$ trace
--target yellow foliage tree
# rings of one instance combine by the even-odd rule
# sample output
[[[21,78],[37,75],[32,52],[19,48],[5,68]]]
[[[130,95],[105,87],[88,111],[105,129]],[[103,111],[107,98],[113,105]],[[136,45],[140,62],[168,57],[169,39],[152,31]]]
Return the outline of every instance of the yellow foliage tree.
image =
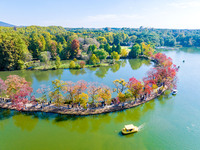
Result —
[[[119,79],[121,80],[118,79],[116,80],[113,81],[113,82],[116,87],[116,89],[117,93],[122,92],[126,89],[127,81],[126,83],[124,79]]]
[[[126,101],[126,97],[125,94],[124,94],[121,92],[119,92],[117,96],[120,102],[125,102]]]
[[[99,97],[105,101],[107,105],[108,103],[108,106],[111,102],[111,95],[112,97],[111,93],[112,93],[110,89],[107,87],[102,87],[99,93]]]
[[[143,54],[149,57],[151,57],[153,55],[154,51],[154,49],[150,46],[152,45],[148,44],[147,45],[143,42],[144,43],[141,43],[143,51]]]
[[[86,105],[87,107],[87,103],[89,98],[88,94],[84,93],[81,93],[79,96],[79,101],[82,107],[87,108]]]
[[[121,57],[127,57],[128,55],[128,53],[126,49],[122,49],[121,52]]]

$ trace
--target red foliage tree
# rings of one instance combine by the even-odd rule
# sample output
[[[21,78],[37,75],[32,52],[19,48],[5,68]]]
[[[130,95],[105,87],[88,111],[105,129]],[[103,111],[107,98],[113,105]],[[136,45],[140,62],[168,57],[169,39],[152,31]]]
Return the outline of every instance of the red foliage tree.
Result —
[[[77,56],[80,45],[79,46],[79,41],[75,39],[72,41],[71,48],[71,57],[73,58]]]
[[[134,96],[135,100],[139,97],[141,96],[139,95],[141,95],[143,91],[143,87],[144,87],[142,83],[135,78],[133,77],[131,78],[130,78],[128,83],[127,86],[129,90],[132,94]]]
[[[171,58],[166,56],[165,54],[161,53],[156,53],[153,57],[157,62],[158,64],[164,67],[170,67],[173,63],[172,64],[172,59]]]
[[[8,76],[5,82],[7,86],[7,95],[9,95],[9,96],[12,101],[13,108],[14,107],[15,107],[19,110],[23,110],[21,109],[25,108],[25,104],[28,103],[28,98],[26,97],[30,96],[33,90],[31,86],[31,83],[26,81],[25,79],[20,77],[16,75],[11,75],[9,76]]]
[[[57,53],[57,42],[55,41],[51,41],[50,50],[52,58],[52,59],[56,59]]]
[[[99,83],[94,82],[90,82],[88,88],[88,95],[90,96],[93,103],[96,101],[98,101],[100,96],[99,94],[101,90],[101,87],[97,84]]]
[[[64,88],[61,89],[65,92],[63,93],[67,93],[67,99],[73,102],[74,103],[75,101],[75,103],[79,101],[79,98],[80,94],[84,92],[85,90],[86,92],[87,86],[87,82],[83,80],[79,80],[81,81],[77,81],[76,83],[70,81],[66,82],[65,83]]]

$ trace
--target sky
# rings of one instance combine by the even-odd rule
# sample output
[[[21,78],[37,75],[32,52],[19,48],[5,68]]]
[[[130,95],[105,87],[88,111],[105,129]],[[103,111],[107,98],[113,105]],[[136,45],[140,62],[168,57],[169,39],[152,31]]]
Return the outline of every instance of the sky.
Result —
[[[0,21],[1,21],[19,26],[23,25],[24,26],[34,25],[45,26],[51,26],[51,25],[76,28],[77,27],[93,28],[112,27],[126,27],[137,28],[141,26],[151,28],[160,28],[183,29],[200,29],[200,0],[0,0]]]

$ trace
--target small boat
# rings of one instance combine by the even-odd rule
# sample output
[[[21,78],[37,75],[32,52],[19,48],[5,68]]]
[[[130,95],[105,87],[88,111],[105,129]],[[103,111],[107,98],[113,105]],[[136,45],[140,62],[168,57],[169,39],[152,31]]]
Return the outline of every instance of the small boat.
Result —
[[[128,125],[124,125],[126,126],[122,129],[122,134],[124,134],[124,135],[136,132],[138,132],[138,130],[139,130],[137,126],[135,126],[132,124]]]
[[[176,95],[178,91],[177,90],[173,90],[172,93],[172,95]]]

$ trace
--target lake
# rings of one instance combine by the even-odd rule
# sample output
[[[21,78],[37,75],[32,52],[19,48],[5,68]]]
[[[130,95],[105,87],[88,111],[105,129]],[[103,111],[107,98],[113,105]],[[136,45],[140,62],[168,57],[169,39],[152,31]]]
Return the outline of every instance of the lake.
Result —
[[[178,74],[178,94],[175,96],[162,96],[145,104],[141,105],[137,107],[119,112],[90,116],[80,117],[40,113],[21,113],[14,111],[0,109],[0,150],[11,150],[16,149],[25,150],[63,149],[97,149],[138,149],[145,150],[150,149],[157,150],[182,149],[195,150],[200,148],[200,99],[200,72],[199,68],[200,64],[200,49],[194,48],[184,48],[174,51],[170,50],[166,51],[162,51],[173,59],[174,63],[180,67]],[[15,74],[24,77],[31,82],[35,92],[41,85],[46,85],[51,87],[51,81],[58,79],[66,81],[70,80],[74,82],[81,80],[85,80],[88,82],[99,82],[114,88],[112,81],[122,78],[126,80],[134,76],[138,79],[142,79],[146,73],[154,65],[146,60],[132,59],[134,60],[122,60],[118,63],[109,67],[91,68],[87,68],[80,70],[72,70],[66,69],[43,71],[24,71],[0,72],[0,77],[4,79],[11,74]],[[120,132],[124,125],[133,123],[141,128],[138,133],[125,136],[122,136]]]

